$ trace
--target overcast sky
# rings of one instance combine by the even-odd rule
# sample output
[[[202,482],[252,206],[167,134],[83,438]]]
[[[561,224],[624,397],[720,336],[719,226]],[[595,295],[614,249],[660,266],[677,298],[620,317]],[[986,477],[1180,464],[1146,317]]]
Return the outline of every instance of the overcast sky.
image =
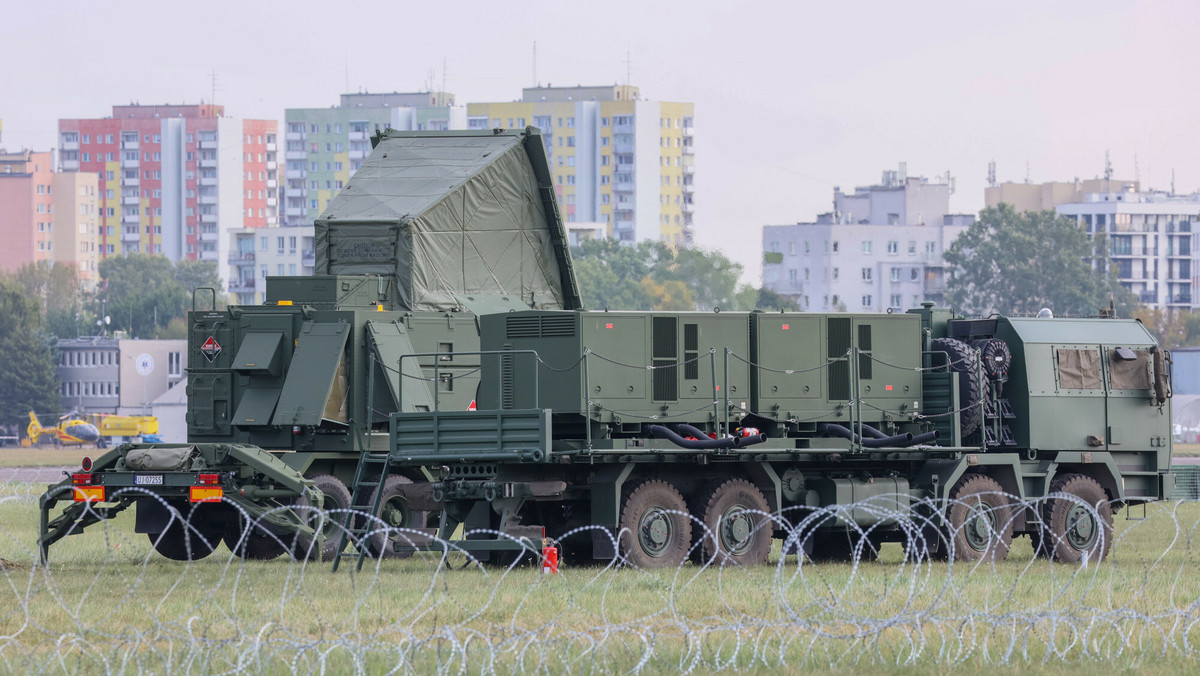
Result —
[[[231,117],[281,119],[285,108],[330,106],[345,91],[417,91],[443,83],[459,102],[516,100],[534,81],[556,85],[632,83],[647,99],[695,102],[697,234],[700,245],[720,248],[748,268],[744,280],[760,284],[761,225],[808,221],[831,208],[833,188],[872,184],[903,160],[910,175],[956,177],[951,210],[972,213],[982,208],[988,161],[995,160],[999,180],[1070,180],[1101,175],[1108,150],[1118,179],[1139,177],[1147,187],[1169,188],[1173,169],[1178,193],[1200,189],[1200,2],[971,2],[678,2],[358,2],[177,2],[118,0],[6,2],[0,8],[6,56],[0,70],[0,113],[5,147],[54,147],[57,118],[109,116],[113,104],[197,103],[215,98]]]

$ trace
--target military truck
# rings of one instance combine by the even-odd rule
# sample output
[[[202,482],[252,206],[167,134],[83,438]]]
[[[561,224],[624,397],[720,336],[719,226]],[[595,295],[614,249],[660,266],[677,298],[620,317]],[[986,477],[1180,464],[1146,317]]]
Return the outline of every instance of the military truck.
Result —
[[[137,531],[146,533],[158,552],[172,559],[202,559],[222,540],[239,556],[262,559],[284,554],[330,557],[337,539],[317,537],[305,516],[352,506],[350,490],[364,452],[388,450],[388,415],[399,410],[467,409],[476,395],[479,359],[478,319],[482,314],[535,309],[579,309],[581,304],[540,133],[533,128],[517,131],[382,132],[371,139],[375,150],[315,223],[315,273],[312,277],[268,277],[263,305],[215,308],[215,292],[197,293],[189,317],[187,444],[124,444],[89,462],[42,495],[40,549],[44,560],[51,543],[134,506]],[[425,470],[409,465],[386,477],[358,477],[418,505],[434,508]],[[386,522],[402,526],[387,500],[382,502]],[[454,355],[401,361],[400,356],[416,353]],[[319,522],[329,533],[337,530],[333,519]],[[68,507],[55,517],[52,513],[64,500]]]
[[[1102,559],[1113,542],[1113,510],[1172,497],[1169,356],[1140,322],[1108,318],[960,318],[928,304],[904,314],[730,313],[667,313],[527,311],[481,316],[481,349],[498,358],[481,361],[478,410],[403,411],[393,415],[389,467],[440,466],[432,494],[441,509],[439,541],[425,542],[417,529],[397,530],[392,545],[399,551],[443,548],[461,525],[475,537],[450,543],[481,558],[520,548],[534,552],[541,532],[562,542],[570,556],[611,560],[617,555],[640,567],[675,567],[689,558],[750,566],[765,561],[774,537],[816,559],[869,557],[886,541],[904,543],[910,555],[996,560],[1007,557],[1014,536],[1028,535],[1040,554],[1071,562]]]

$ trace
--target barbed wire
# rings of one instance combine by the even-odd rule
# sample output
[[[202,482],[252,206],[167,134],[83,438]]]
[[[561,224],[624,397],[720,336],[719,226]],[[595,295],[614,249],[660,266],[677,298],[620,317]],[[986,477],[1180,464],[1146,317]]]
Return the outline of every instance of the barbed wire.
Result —
[[[957,559],[958,530],[937,531],[941,514],[958,503],[911,502],[908,492],[883,495],[850,505],[749,513],[756,528],[773,528],[780,539],[766,564],[750,568],[697,550],[717,536],[703,522],[680,512],[695,536],[690,560],[675,568],[639,569],[621,549],[631,533],[582,524],[554,533],[568,559],[558,575],[542,575],[540,547],[525,548],[523,557],[482,562],[464,549],[470,536],[518,540],[495,531],[471,531],[452,541],[430,540],[435,551],[367,561],[361,572],[348,565],[334,575],[327,562],[239,559],[222,544],[201,561],[171,562],[154,552],[146,535],[133,532],[133,518],[101,523],[54,546],[49,567],[36,566],[36,511],[41,485],[0,483],[0,671],[31,673],[61,672],[339,673],[684,672],[866,668],[950,669],[1106,661],[1142,669],[1190,665],[1199,657],[1200,587],[1194,580],[1200,502],[1168,502],[1151,505],[1144,521],[1117,521],[1107,559],[1072,565],[1034,556],[1026,538],[1017,538],[1002,561]],[[1046,513],[1046,503],[1000,496],[1012,509],[984,531],[989,543],[1002,542],[1012,526]],[[383,535],[404,545],[429,539],[420,529],[397,529],[365,513],[354,514],[368,525],[366,538]],[[568,548],[577,540],[601,543],[618,554],[578,564]],[[175,510],[169,516],[203,539],[203,524]],[[308,510],[316,519],[341,524],[345,511]]]

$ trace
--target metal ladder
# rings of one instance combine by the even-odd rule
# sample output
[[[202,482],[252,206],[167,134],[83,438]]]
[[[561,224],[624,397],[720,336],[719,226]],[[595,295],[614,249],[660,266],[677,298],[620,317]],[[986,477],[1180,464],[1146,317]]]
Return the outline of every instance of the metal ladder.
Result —
[[[389,452],[372,451],[368,448],[364,448],[361,453],[354,480],[351,502],[351,509],[347,511],[343,522],[332,570],[336,573],[342,558],[357,557],[356,571],[361,570],[367,554],[366,534],[372,530],[372,516],[378,513],[382,493],[379,489],[387,479],[391,464]],[[358,519],[351,526],[351,522],[358,514],[353,507],[364,504],[367,490],[375,492],[368,514]],[[347,551],[346,545],[353,540],[357,551]],[[378,468],[377,478],[367,479],[375,475],[370,468]]]

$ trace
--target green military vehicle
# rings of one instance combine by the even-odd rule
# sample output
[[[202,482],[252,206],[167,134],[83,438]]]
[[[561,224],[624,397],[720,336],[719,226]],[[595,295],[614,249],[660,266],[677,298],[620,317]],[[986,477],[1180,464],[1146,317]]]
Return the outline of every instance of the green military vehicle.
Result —
[[[239,556],[268,559],[282,554],[331,556],[336,538],[316,539],[307,518],[323,509],[350,508],[350,491],[364,451],[387,451],[388,416],[397,410],[467,409],[478,384],[479,356],[427,357],[400,364],[400,356],[417,353],[459,353],[479,350],[478,321],[481,314],[536,309],[575,309],[581,306],[540,134],[533,128],[524,131],[384,132],[373,139],[374,151],[316,223],[316,276],[268,278],[264,304],[214,309],[214,294],[197,293],[189,318],[187,444],[120,445],[49,489],[41,500],[41,553],[62,537],[135,506],[137,531],[146,533],[160,554],[175,559],[202,559],[223,539]],[[433,509],[426,473],[413,465],[376,481],[379,489]],[[52,513],[64,501],[69,505],[59,515]],[[334,520],[320,522],[333,533]]]

